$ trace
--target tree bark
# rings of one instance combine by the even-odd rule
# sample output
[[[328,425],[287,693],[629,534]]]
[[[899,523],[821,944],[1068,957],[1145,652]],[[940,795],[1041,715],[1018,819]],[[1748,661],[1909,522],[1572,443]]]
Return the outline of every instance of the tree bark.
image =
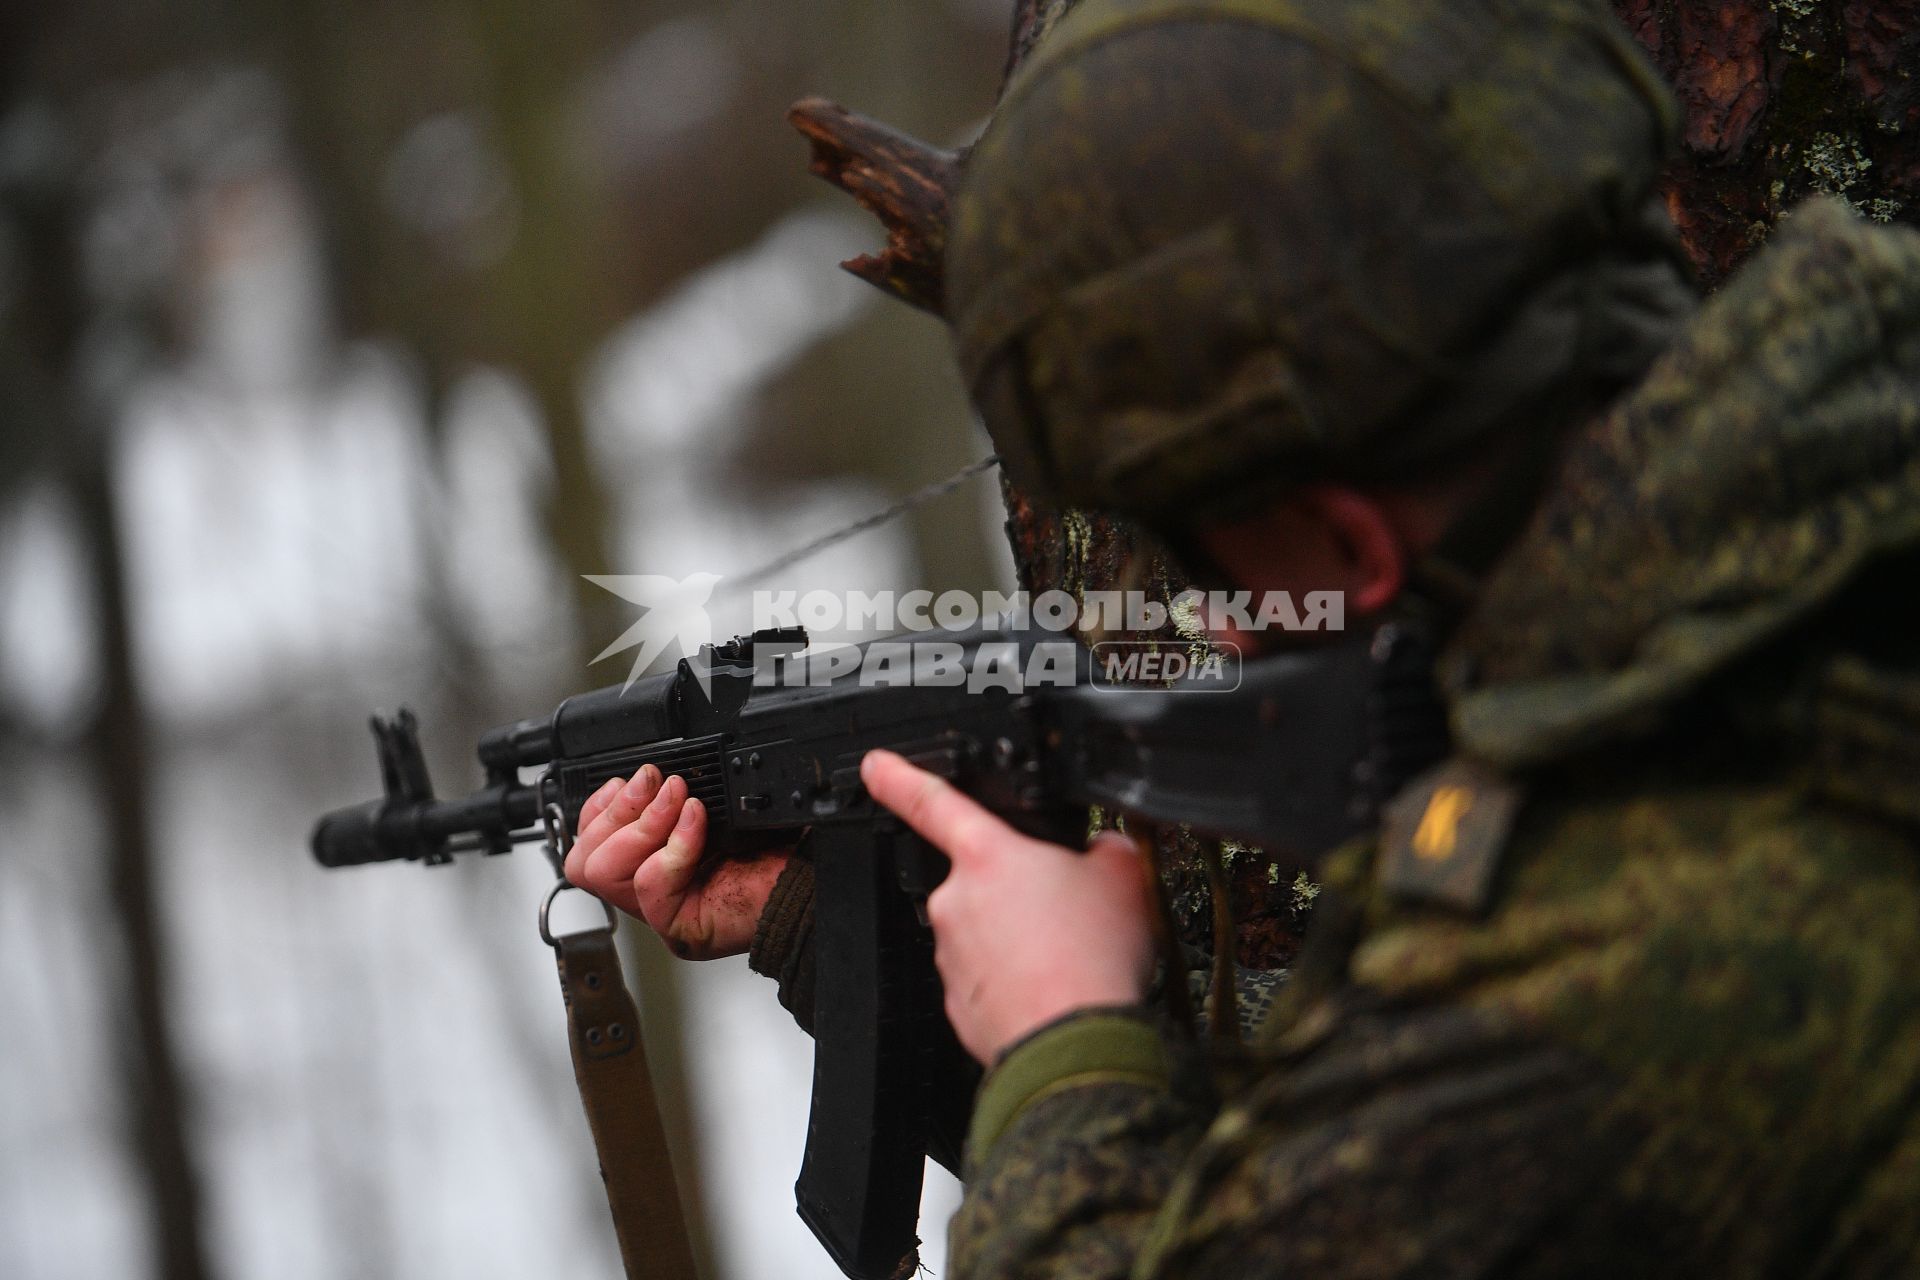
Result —
[[[883,251],[846,260],[842,265],[849,272],[910,305],[940,316],[944,311],[943,266],[950,193],[958,177],[958,153],[931,146],[823,98],[809,97],[792,106],[788,121],[812,143],[811,172],[847,192],[882,223],[889,235]]]
[[[1664,181],[1665,198],[1703,286],[1716,287],[1761,243],[1782,214],[1809,194],[1836,194],[1866,218],[1920,225],[1920,0],[1724,0],[1616,0],[1616,11],[1673,87],[1682,111],[1681,143]]]

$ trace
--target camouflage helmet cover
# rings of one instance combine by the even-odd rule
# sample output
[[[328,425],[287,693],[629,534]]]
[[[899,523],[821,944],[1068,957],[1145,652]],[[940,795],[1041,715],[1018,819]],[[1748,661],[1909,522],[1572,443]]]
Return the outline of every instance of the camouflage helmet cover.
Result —
[[[963,371],[1017,485],[1054,500],[1164,518],[1269,477],[1388,478],[1412,473],[1566,393],[1567,384],[1637,376],[1664,337],[1681,288],[1670,230],[1649,197],[1674,121],[1665,89],[1609,13],[1583,0],[1082,0],[1039,44],[969,157],[956,199],[946,264],[949,309]]]

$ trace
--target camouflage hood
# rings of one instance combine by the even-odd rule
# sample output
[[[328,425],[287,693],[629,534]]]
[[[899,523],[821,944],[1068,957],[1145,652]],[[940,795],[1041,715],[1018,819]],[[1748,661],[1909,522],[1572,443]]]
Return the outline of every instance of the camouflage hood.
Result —
[[[1508,769],[1526,769],[1654,731],[1676,704],[1783,635],[1819,628],[1823,616],[1859,605],[1861,574],[1900,558],[1914,564],[1920,548],[1920,233],[1861,223],[1838,201],[1822,199],[1799,208],[1739,276],[1706,302],[1640,384],[1573,443],[1542,510],[1490,576],[1441,665],[1459,741],[1465,751]],[[1909,630],[1892,641],[1908,676],[1877,681],[1843,662],[1827,676],[1910,718],[1867,755],[1886,761],[1899,742],[1920,777],[1919,639]],[[1913,624],[1912,583],[1893,576],[1902,589],[1883,597]]]

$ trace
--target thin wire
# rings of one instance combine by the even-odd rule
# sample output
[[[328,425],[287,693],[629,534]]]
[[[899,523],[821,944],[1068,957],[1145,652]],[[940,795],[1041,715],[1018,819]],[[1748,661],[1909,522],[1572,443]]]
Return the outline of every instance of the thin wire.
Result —
[[[716,599],[731,596],[759,584],[772,576],[839,544],[893,520],[954,491],[969,480],[998,466],[1002,460],[995,454],[969,464],[946,478],[926,485],[887,507],[851,522],[816,538],[743,575],[730,575],[716,593]]]

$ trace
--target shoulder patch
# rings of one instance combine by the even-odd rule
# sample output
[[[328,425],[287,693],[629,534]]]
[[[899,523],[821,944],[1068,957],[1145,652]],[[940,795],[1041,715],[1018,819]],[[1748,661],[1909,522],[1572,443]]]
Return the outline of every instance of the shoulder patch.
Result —
[[[1411,783],[1383,808],[1379,864],[1380,887],[1391,898],[1479,914],[1490,905],[1494,880],[1524,794],[1520,785],[1475,762],[1456,756]]]

